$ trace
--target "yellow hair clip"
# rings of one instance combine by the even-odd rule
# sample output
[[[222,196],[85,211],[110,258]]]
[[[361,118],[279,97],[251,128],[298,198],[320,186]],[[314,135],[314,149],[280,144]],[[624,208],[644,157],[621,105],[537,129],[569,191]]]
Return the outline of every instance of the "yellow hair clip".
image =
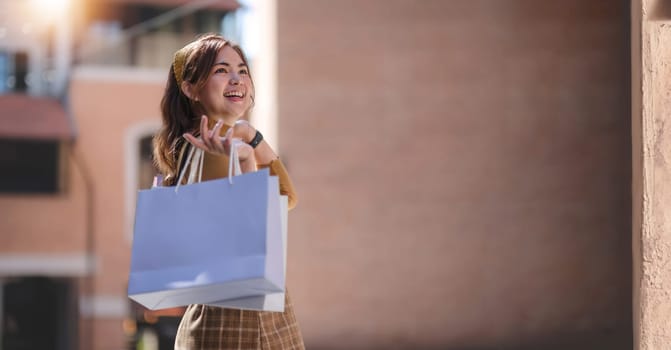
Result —
[[[183,81],[183,75],[186,62],[188,57],[191,53],[193,47],[194,42],[192,42],[180,49],[174,54],[173,63],[173,67],[175,78],[179,87]]]

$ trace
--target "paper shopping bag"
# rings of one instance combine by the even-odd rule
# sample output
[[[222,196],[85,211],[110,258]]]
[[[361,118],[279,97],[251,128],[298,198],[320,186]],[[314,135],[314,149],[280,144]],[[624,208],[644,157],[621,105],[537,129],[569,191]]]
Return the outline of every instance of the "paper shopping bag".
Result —
[[[222,300],[210,303],[209,305],[229,308],[257,310],[283,312],[285,304],[285,291],[277,293],[271,293],[259,296],[243,297],[243,298],[228,300]],[[286,277],[286,263],[287,241],[288,217],[288,200],[287,196],[280,196],[280,202],[281,224],[284,257],[283,264],[283,268]]]
[[[284,293],[285,288],[284,249],[278,178],[270,175],[266,168],[257,172],[243,174],[230,179],[219,179],[173,187],[158,187],[138,193],[128,292],[130,298],[151,310],[193,304],[204,304]]]

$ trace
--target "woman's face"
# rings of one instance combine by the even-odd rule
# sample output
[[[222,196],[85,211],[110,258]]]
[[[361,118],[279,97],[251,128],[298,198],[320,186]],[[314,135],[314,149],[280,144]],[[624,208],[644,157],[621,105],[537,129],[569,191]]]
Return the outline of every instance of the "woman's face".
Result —
[[[207,116],[210,118],[222,119],[230,122],[239,119],[248,110],[252,103],[253,87],[248,68],[238,53],[231,46],[226,45],[219,52],[214,64],[211,68],[209,77],[206,83],[198,94],[198,100],[203,107]]]

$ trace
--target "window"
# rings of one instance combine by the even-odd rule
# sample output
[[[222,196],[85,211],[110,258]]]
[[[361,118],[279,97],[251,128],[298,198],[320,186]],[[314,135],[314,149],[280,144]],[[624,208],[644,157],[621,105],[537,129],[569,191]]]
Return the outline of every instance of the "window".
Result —
[[[3,322],[0,331],[0,349],[28,349],[61,350],[72,349],[76,347],[77,335],[77,314],[73,302],[76,292],[76,284],[70,279],[26,276],[18,278],[12,278],[0,285],[0,316]]]
[[[19,193],[56,194],[60,189],[60,141],[46,140],[4,139],[0,139],[0,193]]]
[[[97,7],[95,13],[91,15],[77,55],[82,60],[87,63],[145,67],[150,68],[163,68],[169,66],[174,53],[194,38],[199,33],[220,32],[222,19],[229,10],[219,8],[220,6],[191,5],[186,4],[177,7],[119,2],[119,4],[109,4]]]
[[[29,76],[29,65],[28,54],[24,52],[19,52],[14,55],[14,86],[13,88],[14,92],[25,93],[27,92],[29,84],[28,78]]]
[[[0,52],[0,94],[13,93],[27,93],[29,85],[28,79],[29,75],[29,55],[25,52],[18,52],[14,53],[10,52]]]
[[[10,70],[10,58],[8,54],[0,51],[0,94],[4,94],[9,92],[10,88],[8,82],[9,84]]]
[[[147,189],[152,187],[153,179],[159,172],[154,165],[153,160],[153,149],[152,142],[153,136],[149,135],[140,139],[140,153],[139,162],[138,181],[139,189]]]

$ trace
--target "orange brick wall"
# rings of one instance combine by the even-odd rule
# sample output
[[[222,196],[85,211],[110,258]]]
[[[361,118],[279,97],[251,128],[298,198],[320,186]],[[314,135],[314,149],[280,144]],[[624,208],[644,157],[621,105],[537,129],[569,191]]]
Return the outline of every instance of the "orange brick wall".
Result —
[[[4,194],[0,196],[0,242],[0,253],[5,254],[38,254],[42,253],[83,254],[86,243],[84,215],[86,211],[86,202],[81,171],[75,166],[69,146],[63,146],[63,151],[65,183],[64,190],[57,194],[51,195],[24,195]]]
[[[537,344],[564,344],[566,348],[631,349],[630,173],[627,4],[608,1],[512,1],[370,0],[361,1],[278,0],[280,149],[299,191],[299,206],[290,214],[289,283],[309,349],[512,347]]]
[[[279,0],[278,9],[280,149],[299,191],[300,204],[290,215],[289,286],[309,349],[517,347],[550,343],[572,349],[631,349],[630,163],[627,16],[625,5],[603,0],[508,1],[382,0]],[[163,83],[74,78],[71,85],[71,107],[79,132],[77,146],[95,179],[94,233],[98,268],[93,287],[95,295],[125,298],[130,246],[125,235],[124,140],[130,126],[157,119]],[[85,221],[81,174],[68,162],[70,188],[65,197],[36,201],[29,198],[0,198],[0,232],[22,232],[0,236],[3,253],[84,253]],[[102,317],[80,329],[91,332],[96,349],[118,349],[125,340],[119,317]],[[36,211],[44,221],[30,220]]]
[[[95,296],[130,303],[127,297],[127,281],[130,262],[131,243],[128,234],[127,217],[125,216],[126,186],[125,176],[127,161],[125,153],[125,143],[130,129],[140,124],[149,122],[160,123],[159,105],[164,86],[162,78],[168,74],[157,73],[154,79],[135,79],[132,75],[147,75],[145,71],[120,70],[116,72],[121,78],[114,78],[115,71],[111,70],[112,74],[102,71],[100,76],[93,75],[85,76],[75,74],[71,86],[71,107],[81,134],[78,139],[78,146],[90,169],[91,175],[95,180],[94,187],[95,195],[94,222],[95,249],[98,266],[93,282],[93,292]],[[85,326],[81,331],[91,333],[94,349],[102,350],[122,348],[127,340],[122,327],[123,316],[112,314],[108,315],[96,315],[91,324]],[[81,292],[85,295],[91,292],[84,287]],[[83,322],[91,322],[89,317]]]
[[[71,89],[72,101],[72,109],[80,129],[79,146],[87,160],[95,183],[96,206],[94,215],[95,219],[95,228],[96,249],[101,265],[101,275],[96,280],[96,290],[103,293],[118,293],[123,296],[126,291],[126,282],[130,259],[130,241],[127,236],[124,213],[125,207],[125,177],[126,161],[124,152],[125,135],[132,126],[145,121],[160,121],[159,104],[163,87],[161,82],[148,83],[105,81],[105,79],[74,79]]]

